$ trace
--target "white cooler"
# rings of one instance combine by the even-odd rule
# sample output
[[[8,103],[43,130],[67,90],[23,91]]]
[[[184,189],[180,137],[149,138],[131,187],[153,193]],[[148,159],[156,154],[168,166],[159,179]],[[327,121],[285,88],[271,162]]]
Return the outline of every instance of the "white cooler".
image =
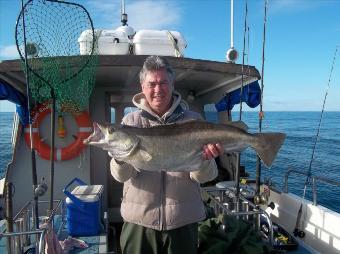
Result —
[[[63,190],[64,194],[67,196],[66,201],[66,210],[67,214],[66,218],[67,222],[67,228],[69,235],[76,236],[82,236],[97,235],[102,231],[103,227],[102,195],[103,191],[103,185],[88,185],[79,179],[75,177]],[[77,183],[79,185],[74,188],[72,192],[68,190],[73,183]]]
[[[169,56],[184,57],[184,50],[186,47],[186,42],[184,38],[180,33],[176,31],[156,30],[140,30],[135,34],[133,39],[134,49],[134,54],[139,55],[152,55]]]
[[[111,30],[95,30],[95,37],[97,38],[98,42],[95,48],[95,53],[101,55],[125,55],[129,54],[130,41],[127,35],[123,31]],[[90,30],[84,30],[78,39],[78,41],[80,48],[80,55],[86,55],[90,54],[92,47],[92,38]]]

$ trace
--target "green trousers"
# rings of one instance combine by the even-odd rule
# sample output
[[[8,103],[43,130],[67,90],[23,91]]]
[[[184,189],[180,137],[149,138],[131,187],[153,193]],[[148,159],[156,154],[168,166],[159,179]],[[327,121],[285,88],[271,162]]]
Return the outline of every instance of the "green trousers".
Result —
[[[159,231],[131,223],[125,222],[122,228],[120,243],[122,251],[122,254],[188,254],[197,254],[198,236],[198,227],[197,223],[190,224],[176,229],[165,231]]]

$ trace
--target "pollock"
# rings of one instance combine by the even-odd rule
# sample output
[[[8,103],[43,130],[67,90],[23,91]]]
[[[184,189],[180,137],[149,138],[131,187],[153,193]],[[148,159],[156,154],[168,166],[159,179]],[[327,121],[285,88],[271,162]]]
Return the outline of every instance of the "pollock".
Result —
[[[142,128],[127,126],[123,126],[116,128],[110,125],[106,126],[94,123],[94,132],[83,143],[98,147],[108,151],[116,160],[123,161],[132,165],[138,170],[165,171],[194,171],[199,169],[203,161],[203,146],[207,144],[212,144],[221,143],[225,151],[229,153],[236,152],[240,152],[248,147],[253,148],[256,152],[266,167],[270,167],[285,139],[286,134],[280,133],[258,133],[252,134],[247,132],[247,128],[245,124],[239,122],[226,124],[215,124],[203,121],[194,120],[181,123],[177,123],[146,128]]]

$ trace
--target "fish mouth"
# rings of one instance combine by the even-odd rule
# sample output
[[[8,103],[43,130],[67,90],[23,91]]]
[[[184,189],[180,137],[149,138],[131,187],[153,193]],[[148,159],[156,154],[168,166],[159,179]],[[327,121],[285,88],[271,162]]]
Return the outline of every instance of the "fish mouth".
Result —
[[[104,127],[99,124],[95,122],[93,122],[93,132],[88,138],[84,139],[83,143],[86,145],[90,144],[91,145],[98,145],[102,144],[105,138],[105,133],[104,135],[103,129]]]

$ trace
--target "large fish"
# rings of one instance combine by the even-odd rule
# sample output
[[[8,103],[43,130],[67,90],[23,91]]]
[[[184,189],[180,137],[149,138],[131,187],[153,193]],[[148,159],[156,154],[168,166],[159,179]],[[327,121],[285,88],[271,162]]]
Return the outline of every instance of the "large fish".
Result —
[[[271,166],[285,138],[285,134],[279,133],[265,133],[251,134],[247,132],[245,128],[233,123],[227,124],[215,124],[207,122],[194,120],[188,122],[163,125],[147,128],[141,128],[126,126],[122,126],[118,128],[111,126],[104,126],[94,122],[94,132],[83,142],[103,149],[109,151],[116,160],[127,162],[137,169],[156,171],[164,170],[167,171],[193,171],[199,169],[203,161],[203,146],[210,143],[214,144],[218,143],[222,144],[226,152],[230,152],[241,151],[250,146],[254,149],[267,168]]]

